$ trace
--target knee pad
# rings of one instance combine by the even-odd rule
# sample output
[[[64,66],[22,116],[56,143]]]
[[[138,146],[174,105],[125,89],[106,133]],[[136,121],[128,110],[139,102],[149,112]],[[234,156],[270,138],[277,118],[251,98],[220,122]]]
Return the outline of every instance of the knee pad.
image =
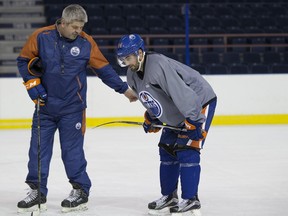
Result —
[[[177,157],[180,164],[190,164],[188,163],[195,164],[199,164],[200,162],[200,152],[196,150],[192,149],[189,149],[187,150],[178,151],[177,153]]]

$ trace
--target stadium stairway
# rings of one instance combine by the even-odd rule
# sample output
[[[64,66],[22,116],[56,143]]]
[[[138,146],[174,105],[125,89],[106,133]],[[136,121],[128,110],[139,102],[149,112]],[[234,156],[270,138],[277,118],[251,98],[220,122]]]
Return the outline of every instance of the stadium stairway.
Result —
[[[0,51],[1,49],[0,58],[0,76],[14,76],[19,73],[16,64],[16,59],[23,45],[28,38],[29,35],[36,29],[46,24],[46,19],[44,15],[44,7],[42,1],[36,0],[1,0],[0,3]]]

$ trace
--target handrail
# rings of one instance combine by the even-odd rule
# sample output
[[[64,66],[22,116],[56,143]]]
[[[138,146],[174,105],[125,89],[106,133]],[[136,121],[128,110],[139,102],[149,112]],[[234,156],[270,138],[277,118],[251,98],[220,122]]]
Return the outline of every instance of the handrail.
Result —
[[[241,44],[229,44],[228,39],[237,37],[242,38],[250,38],[259,37],[263,38],[276,37],[288,37],[288,33],[252,33],[248,34],[190,34],[188,38],[223,38],[223,44],[202,44],[194,45],[192,44],[188,47],[198,49],[201,54],[201,49],[206,48],[223,48],[227,51],[227,48],[240,47],[245,47],[249,48],[256,47],[288,47],[288,43],[286,44],[281,43],[277,44],[261,43],[263,44],[247,44],[249,43]],[[181,38],[185,38],[185,34],[144,34],[140,36],[145,40],[146,48],[165,48],[172,49],[173,53],[178,48],[185,48],[185,43],[181,44],[173,45],[168,44],[166,45],[151,45],[151,39],[160,38],[170,39]],[[124,35],[91,35],[95,39],[119,39]],[[100,48],[111,49],[115,49],[117,45],[111,46],[113,45],[99,45]]]
[[[189,38],[198,38],[205,37],[203,38],[221,37],[225,38],[232,37],[288,37],[288,33],[252,33],[246,34],[241,33],[237,34],[191,34],[190,33]],[[184,34],[141,34],[141,37],[144,38],[185,38],[186,35]],[[124,35],[115,34],[117,35],[92,35],[93,38],[105,39],[105,38],[109,39],[114,38],[119,38],[119,39]]]

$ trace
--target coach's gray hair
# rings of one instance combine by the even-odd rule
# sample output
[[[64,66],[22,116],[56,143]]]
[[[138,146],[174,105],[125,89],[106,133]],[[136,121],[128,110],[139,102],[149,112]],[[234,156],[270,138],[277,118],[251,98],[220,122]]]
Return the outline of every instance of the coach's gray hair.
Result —
[[[62,13],[62,18],[68,23],[72,23],[74,21],[82,22],[86,23],[88,22],[88,18],[85,9],[81,6],[77,4],[72,4],[66,7],[65,7]]]

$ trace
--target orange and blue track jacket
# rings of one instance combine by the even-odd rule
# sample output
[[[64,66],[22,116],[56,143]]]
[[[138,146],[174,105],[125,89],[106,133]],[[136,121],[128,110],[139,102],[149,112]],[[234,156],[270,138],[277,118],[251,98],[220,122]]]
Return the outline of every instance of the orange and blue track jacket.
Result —
[[[123,93],[128,89],[127,83],[123,82],[101,52],[93,38],[84,32],[83,32],[73,41],[62,37],[59,33],[55,25],[51,25],[37,30],[30,36],[17,59],[17,63],[20,74],[25,82],[33,77],[28,71],[28,63],[32,58],[37,57],[41,58],[42,66],[44,71],[41,77],[41,83],[47,92],[48,98],[45,106],[41,107],[41,112],[53,115],[63,115],[80,111],[86,108],[87,78],[86,71],[88,66],[93,69],[101,80],[107,85],[115,90],[116,92]]]

